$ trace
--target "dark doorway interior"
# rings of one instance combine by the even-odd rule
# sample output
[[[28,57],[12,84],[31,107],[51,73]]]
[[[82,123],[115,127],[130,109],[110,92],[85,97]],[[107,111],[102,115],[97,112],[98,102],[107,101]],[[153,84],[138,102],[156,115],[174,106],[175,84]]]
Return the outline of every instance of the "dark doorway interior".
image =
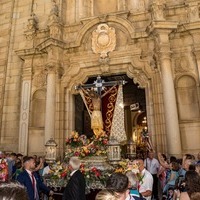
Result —
[[[140,112],[144,114],[146,117],[146,109],[145,90],[140,88],[139,88],[138,84],[135,84],[132,79],[128,78],[128,76],[123,74],[124,75],[103,76],[100,77],[106,82],[111,81],[121,80],[125,80],[127,82],[123,87],[124,108],[125,118],[125,127],[128,138],[129,140],[132,136],[133,126],[137,125],[133,123],[133,118],[134,112]],[[93,135],[93,133],[90,127],[91,126],[90,121],[90,117],[80,95],[75,95],[75,130],[80,134],[84,134],[88,136],[89,137]],[[134,111],[131,111],[130,106],[134,104],[139,102],[139,109]],[[97,77],[90,77],[86,83],[93,83],[95,82]]]

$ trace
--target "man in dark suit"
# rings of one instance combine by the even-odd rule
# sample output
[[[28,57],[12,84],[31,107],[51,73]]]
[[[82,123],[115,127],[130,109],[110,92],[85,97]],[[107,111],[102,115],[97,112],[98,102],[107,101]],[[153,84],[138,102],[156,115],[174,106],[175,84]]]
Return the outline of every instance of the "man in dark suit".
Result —
[[[17,180],[18,182],[26,187],[27,193],[29,197],[29,200],[39,200],[39,192],[40,190],[44,192],[45,194],[49,195],[53,195],[53,191],[50,190],[41,180],[39,176],[35,171],[34,173],[35,165],[35,161],[33,157],[31,157],[26,156],[23,160],[24,167],[24,171],[19,174],[17,178]]]
[[[64,191],[63,196],[63,200],[86,200],[85,191],[86,183],[85,185],[85,180],[84,176],[79,169],[81,164],[80,159],[79,161],[78,157],[71,157],[69,163],[69,169],[72,171],[70,175],[71,176],[69,181]]]

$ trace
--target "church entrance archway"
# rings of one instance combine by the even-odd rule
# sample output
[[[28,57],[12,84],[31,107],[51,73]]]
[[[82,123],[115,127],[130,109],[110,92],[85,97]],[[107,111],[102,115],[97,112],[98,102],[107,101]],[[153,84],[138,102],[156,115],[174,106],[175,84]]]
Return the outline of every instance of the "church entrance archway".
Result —
[[[123,87],[123,105],[119,105],[124,107],[124,111],[125,131],[127,136],[127,140],[136,140],[138,139],[134,138],[133,134],[135,130],[139,130],[143,127],[147,128],[146,102],[145,91],[145,89],[139,88],[139,85],[134,83],[132,79],[131,79],[125,74],[118,74],[120,75],[101,76],[102,80],[106,82],[113,81],[122,81],[122,80],[126,81],[126,83]],[[75,98],[75,130],[80,134],[84,134],[90,137],[94,134],[93,133],[91,129],[91,124],[90,117],[88,113],[87,109],[80,95],[81,94],[76,94],[74,100]],[[92,84],[96,80],[96,76],[92,77],[91,76],[85,84]],[[138,138],[139,140],[139,135]]]

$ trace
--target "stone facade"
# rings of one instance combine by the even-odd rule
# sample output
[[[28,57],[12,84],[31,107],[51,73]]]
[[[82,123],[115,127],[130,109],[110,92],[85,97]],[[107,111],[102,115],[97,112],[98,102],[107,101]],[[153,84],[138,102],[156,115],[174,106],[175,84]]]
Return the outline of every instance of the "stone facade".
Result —
[[[58,152],[61,157],[65,147],[64,140],[74,128],[74,103],[75,85],[86,82],[89,76],[120,74],[126,74],[142,88],[145,88],[147,110],[148,128],[152,135],[153,142],[156,150],[173,155],[180,155],[187,152],[196,153],[200,150],[200,91],[199,87],[200,77],[200,4],[198,0],[111,0],[107,1],[103,0],[47,0],[21,1],[1,0],[0,7],[0,107],[0,149],[28,154],[43,154],[45,142],[53,136],[58,144]]]

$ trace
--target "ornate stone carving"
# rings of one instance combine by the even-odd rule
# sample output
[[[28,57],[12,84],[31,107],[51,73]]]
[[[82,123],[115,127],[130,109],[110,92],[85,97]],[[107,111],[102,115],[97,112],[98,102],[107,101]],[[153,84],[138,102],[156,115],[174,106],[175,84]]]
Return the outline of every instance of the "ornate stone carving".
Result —
[[[181,57],[175,60],[175,70],[174,68],[175,73],[179,73],[188,72],[190,68],[188,60],[184,57],[179,56]]]
[[[24,32],[25,35],[27,40],[32,40],[36,34],[37,27],[37,23],[35,14],[33,12],[28,20],[27,28]]]
[[[50,33],[50,37],[57,39],[59,39],[60,41],[61,37],[61,31],[60,20],[61,22],[59,15],[59,9],[57,5],[56,6],[56,2],[53,2],[53,6],[50,12],[50,13],[49,17],[48,22]]]
[[[45,69],[47,73],[56,73],[56,71],[59,66],[60,65],[56,62],[48,62],[47,64],[46,62]]]
[[[187,15],[188,21],[191,22],[198,21],[200,19],[199,16],[199,9],[198,2],[190,2],[189,4],[188,2]]]
[[[108,57],[108,53],[113,51],[115,49],[116,45],[116,38],[115,29],[111,27],[110,27],[106,24],[100,24],[94,32],[93,30],[92,37],[92,49],[95,54],[100,53],[100,58],[105,59]]]
[[[56,6],[56,2],[53,2],[53,6],[50,12],[49,19],[49,23],[60,22],[59,13],[59,9],[57,5]]]
[[[43,72],[42,73],[36,74],[34,75],[33,80],[33,85],[37,87],[44,87],[42,86],[46,85],[47,74]]]
[[[151,7],[152,12],[152,16],[154,20],[165,20],[164,13],[163,11],[165,6],[165,0],[153,0]]]
[[[141,1],[135,0],[130,0],[130,3],[129,3],[131,7],[130,9],[136,12],[139,11],[144,11],[145,9],[145,0],[139,0]]]

